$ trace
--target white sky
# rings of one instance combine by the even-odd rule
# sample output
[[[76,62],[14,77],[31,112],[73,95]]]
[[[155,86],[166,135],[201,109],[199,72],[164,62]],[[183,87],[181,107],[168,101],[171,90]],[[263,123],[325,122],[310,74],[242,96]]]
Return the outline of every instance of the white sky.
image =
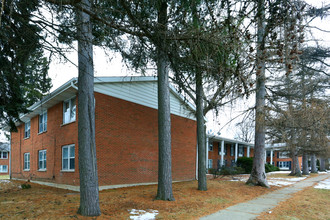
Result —
[[[228,122],[247,108],[254,105],[254,95],[252,95],[249,100],[238,101],[234,106],[228,106],[221,111],[217,117],[212,113],[207,114],[207,129],[212,131],[216,134],[220,131],[222,136],[228,138],[235,138],[235,123],[239,122],[240,118],[227,125]],[[125,76],[135,74],[135,73],[127,69],[121,61],[120,55],[116,54],[110,57],[104,51],[100,48],[94,47],[94,72],[95,76]],[[50,65],[49,73],[53,86],[51,92],[69,80],[73,77],[78,77],[78,70],[76,66],[68,62],[65,63],[61,62],[57,59],[53,59]],[[315,19],[311,25],[313,25],[330,31],[330,17],[326,19]],[[329,45],[330,37],[330,33],[323,33],[316,30],[312,33],[323,41],[323,45]],[[306,0],[306,2],[315,6],[330,4],[330,0],[323,1],[313,0]],[[73,63],[77,64],[77,51],[73,51],[70,53],[65,54]],[[0,133],[0,140],[5,138]]]

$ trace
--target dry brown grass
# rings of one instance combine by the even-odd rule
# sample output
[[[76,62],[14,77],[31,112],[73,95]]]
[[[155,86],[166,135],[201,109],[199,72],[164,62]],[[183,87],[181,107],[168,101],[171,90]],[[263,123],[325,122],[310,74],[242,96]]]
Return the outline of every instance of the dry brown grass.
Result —
[[[314,220],[330,220],[330,190],[322,189],[317,189],[310,187],[306,189],[297,193],[291,198],[281,203],[277,207],[273,209],[271,214],[267,213],[264,213],[256,219],[262,220],[265,219],[269,220],[288,219],[295,220],[293,219],[298,219],[305,220],[303,219]]]
[[[229,206],[249,200],[277,189],[277,186],[270,189],[259,187],[253,187],[245,185],[244,182],[232,182],[221,179],[208,180],[208,191],[197,191],[197,181],[182,182],[173,184],[173,192],[176,200],[172,202],[160,201],[154,200],[157,189],[157,185],[149,186],[141,186],[117,189],[108,190],[100,192],[100,203],[102,215],[93,219],[129,219],[129,210],[133,209],[148,210],[158,210],[157,219],[196,219],[202,216],[213,213]],[[15,187],[0,190],[0,218],[5,219],[71,219],[69,218],[86,219],[76,213],[79,205],[79,194],[70,191],[43,186],[31,183],[32,188],[23,190],[18,188],[21,182],[14,182]]]

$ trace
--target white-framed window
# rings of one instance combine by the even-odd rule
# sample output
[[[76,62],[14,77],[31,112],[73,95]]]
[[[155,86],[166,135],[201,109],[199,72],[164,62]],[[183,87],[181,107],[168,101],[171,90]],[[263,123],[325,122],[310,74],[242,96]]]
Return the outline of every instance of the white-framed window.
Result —
[[[213,168],[213,160],[212,159],[208,159],[208,167],[209,169]]]
[[[69,123],[75,121],[76,119],[76,97],[74,97],[70,99],[63,102],[63,124]]]
[[[62,147],[62,170],[65,171],[74,171],[75,169],[75,145],[67,145]]]
[[[243,157],[244,155],[244,146],[239,146],[238,149],[238,157]]]
[[[30,136],[31,123],[30,120],[29,121],[25,123],[24,138],[29,138]]]
[[[0,151],[0,159],[8,159],[8,152],[4,151]]]
[[[234,154],[235,148],[236,147],[232,144],[231,143],[230,150],[230,156],[234,156],[235,152]]]
[[[208,147],[208,151],[213,151],[213,142],[210,142]]]
[[[38,160],[38,166],[39,170],[46,170],[46,150],[41,150],[39,151]]]
[[[47,110],[43,112],[39,115],[39,133],[41,133],[47,131]]]
[[[0,165],[0,173],[7,173],[8,171],[8,166],[6,165]]]
[[[285,151],[281,152],[279,152],[279,158],[289,158],[289,152]]]
[[[30,153],[24,153],[24,164],[23,169],[26,170],[30,170]]]
[[[290,161],[279,161],[278,164],[279,164],[279,168],[285,169],[289,169],[290,167]]]

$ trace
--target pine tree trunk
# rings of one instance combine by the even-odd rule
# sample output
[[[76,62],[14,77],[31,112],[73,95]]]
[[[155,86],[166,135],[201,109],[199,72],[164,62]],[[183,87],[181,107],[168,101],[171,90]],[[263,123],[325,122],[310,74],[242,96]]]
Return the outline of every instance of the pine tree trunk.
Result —
[[[158,85],[158,127],[159,149],[158,177],[158,186],[156,199],[163,200],[174,201],[172,190],[172,183],[171,160],[171,133],[170,98],[168,68],[169,62],[168,64],[167,56],[165,51],[166,43],[164,38],[160,37],[159,40],[160,40],[159,45],[157,49],[157,63]],[[158,19],[160,35],[165,34],[167,29],[166,27],[167,13],[167,5],[166,1],[161,3],[158,13]]]
[[[302,176],[299,163],[298,157],[298,153],[296,149],[294,151],[293,149],[292,156],[292,162],[291,173],[288,175],[292,176],[296,176],[300,177]]]
[[[309,175],[308,160],[308,156],[307,152],[303,152],[303,156],[302,160],[303,164],[303,171],[302,175]]]
[[[325,159],[324,158],[320,158],[320,171],[326,171],[325,166]]]
[[[204,125],[203,104],[203,93],[202,76],[201,72],[196,71],[196,105],[197,130],[198,150],[198,190],[205,191],[207,190],[206,171],[206,149],[205,140]]]
[[[265,56],[265,44],[264,40],[265,34],[265,11],[264,0],[258,0],[258,8],[257,17],[258,21],[257,40],[257,53],[256,68],[257,66],[256,75],[256,104],[255,137],[255,143],[253,165],[252,169],[251,174],[246,184],[253,185],[257,185],[267,187],[269,188],[266,178],[264,157],[265,151]]]
[[[316,157],[314,153],[311,155],[311,173],[317,173],[316,162]]]
[[[78,212],[79,213],[84,216],[98,216],[101,214],[99,204],[99,193],[95,141],[95,117],[94,94],[94,81],[93,58],[92,35],[92,28],[89,15],[86,14],[79,10],[77,11],[78,61],[78,68],[79,72],[78,79],[78,127],[79,159],[80,191],[80,206]],[[91,6],[91,2],[88,0],[82,0],[80,4],[83,7],[90,10]]]

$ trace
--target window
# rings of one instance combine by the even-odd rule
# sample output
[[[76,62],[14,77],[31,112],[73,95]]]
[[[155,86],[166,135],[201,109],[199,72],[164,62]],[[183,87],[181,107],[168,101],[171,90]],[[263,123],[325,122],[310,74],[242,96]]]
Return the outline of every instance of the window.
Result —
[[[30,136],[30,131],[31,125],[30,121],[26,122],[25,125],[24,138],[29,138]]]
[[[239,157],[243,157],[244,155],[244,146],[239,146],[238,151],[238,155]]]
[[[213,168],[213,160],[212,159],[208,159],[208,167],[209,169]]]
[[[209,146],[208,151],[213,151],[213,142],[210,142],[208,148]]]
[[[279,161],[278,163],[278,167],[284,169],[290,169],[290,164],[291,166],[290,161]]]
[[[38,166],[39,170],[46,170],[46,150],[40,150],[39,153]]]
[[[234,146],[233,143],[230,147],[230,156],[234,156]]]
[[[47,131],[47,111],[45,111],[39,115],[39,133],[41,133]]]
[[[7,173],[8,171],[8,166],[6,165],[0,165],[0,173]]]
[[[75,121],[76,119],[76,99],[75,97],[69,100],[65,101],[64,100],[63,107],[63,124],[69,123]]]
[[[4,151],[1,152],[0,150],[0,159],[8,159],[8,152]]]
[[[289,152],[279,152],[279,156],[277,157],[282,158],[289,158]]]
[[[25,153],[24,156],[24,170],[30,170],[30,153]]]
[[[69,146],[64,146],[62,149],[62,170],[67,171],[74,171],[75,167],[75,146],[73,145],[67,145]]]

